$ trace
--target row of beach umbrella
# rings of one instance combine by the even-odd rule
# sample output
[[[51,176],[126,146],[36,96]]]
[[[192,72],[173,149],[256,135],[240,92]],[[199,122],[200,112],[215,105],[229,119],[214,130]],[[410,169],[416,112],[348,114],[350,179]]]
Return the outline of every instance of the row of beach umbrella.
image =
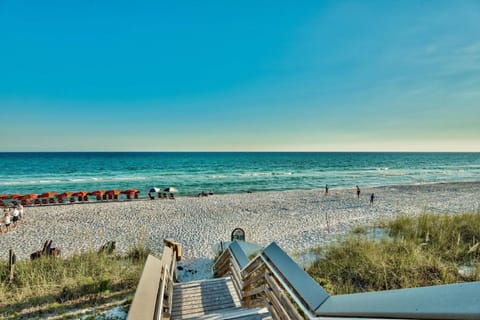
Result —
[[[112,190],[98,190],[91,192],[84,191],[74,192],[65,192],[61,193],[53,192],[47,192],[40,194],[31,193],[29,194],[0,194],[0,200],[12,199],[13,200],[28,200],[40,198],[59,198],[80,197],[93,196],[100,197],[106,195],[117,196],[121,194],[132,195],[139,193],[139,190],[135,189],[130,189],[124,190],[114,189]],[[156,187],[152,187],[147,191],[150,193],[158,193],[162,192],[169,193],[175,193],[179,191],[173,187],[168,187],[162,190],[161,188]]]
[[[130,195],[134,195],[140,192],[136,189],[120,190],[116,189],[114,190],[98,190],[91,192],[84,191],[74,192],[65,192],[61,193],[53,192],[46,192],[42,194],[37,194],[33,193],[27,194],[0,194],[0,200],[13,199],[23,200],[27,200],[41,198],[62,198],[75,197],[96,196],[111,195],[113,196],[123,194]]]

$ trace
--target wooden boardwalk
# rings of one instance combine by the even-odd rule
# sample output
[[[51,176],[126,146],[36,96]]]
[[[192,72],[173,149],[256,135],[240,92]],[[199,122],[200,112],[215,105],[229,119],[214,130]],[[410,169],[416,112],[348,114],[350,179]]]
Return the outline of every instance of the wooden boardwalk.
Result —
[[[266,308],[258,309],[243,309],[241,303],[240,298],[236,290],[230,277],[183,283],[174,283],[173,290],[172,319],[200,319],[204,320],[211,319],[229,319],[254,320],[267,319],[269,315]]]

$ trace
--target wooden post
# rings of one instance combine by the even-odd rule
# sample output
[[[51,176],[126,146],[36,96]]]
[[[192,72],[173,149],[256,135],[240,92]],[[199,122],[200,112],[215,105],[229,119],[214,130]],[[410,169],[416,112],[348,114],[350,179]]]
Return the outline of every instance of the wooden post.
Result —
[[[177,243],[175,244],[176,248],[176,260],[179,261],[181,260],[182,256],[182,245],[181,243]]]
[[[12,281],[14,276],[14,266],[15,262],[14,259],[15,255],[13,251],[13,249],[9,249],[9,280]]]
[[[327,232],[330,233],[329,221],[328,216],[328,211],[325,211],[326,222],[327,228]]]
[[[182,256],[182,247],[181,243],[178,243],[176,242],[172,239],[165,239],[163,240],[165,245],[171,248],[175,251],[176,255],[176,261],[180,261]]]

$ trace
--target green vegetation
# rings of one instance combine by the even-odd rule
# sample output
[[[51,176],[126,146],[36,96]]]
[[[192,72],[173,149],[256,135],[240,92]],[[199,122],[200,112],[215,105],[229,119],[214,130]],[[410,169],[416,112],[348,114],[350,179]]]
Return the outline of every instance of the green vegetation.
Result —
[[[417,287],[468,281],[480,281],[480,213],[473,214],[467,213],[456,215],[425,214],[415,217],[400,217],[391,221],[382,222],[378,227],[384,228],[387,236],[379,240],[371,239],[363,228],[354,228],[352,236],[339,241],[334,245],[324,248],[315,249],[320,258],[306,271],[332,294],[336,294]],[[468,266],[469,272],[461,274],[458,269],[462,266]]]
[[[93,252],[84,253],[65,258],[44,257],[35,261],[26,260],[16,262],[13,282],[8,280],[8,261],[0,261],[0,318],[16,318],[20,317],[31,318],[63,313],[68,314],[69,310],[93,307],[112,307],[116,305],[128,305],[131,301],[148,253],[146,249],[137,245],[124,255],[110,255]]]

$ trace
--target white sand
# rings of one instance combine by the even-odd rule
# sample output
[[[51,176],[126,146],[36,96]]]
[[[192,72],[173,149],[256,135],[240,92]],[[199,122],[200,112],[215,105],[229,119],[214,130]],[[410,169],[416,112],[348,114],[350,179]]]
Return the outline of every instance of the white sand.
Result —
[[[341,190],[332,189],[327,197],[322,190],[310,190],[279,192],[263,192],[247,194],[215,195],[202,198],[181,197],[174,200],[165,200],[118,202],[32,207],[25,208],[26,218],[13,232],[0,234],[0,259],[8,258],[8,249],[13,248],[20,259],[28,258],[31,252],[41,249],[45,240],[53,239],[66,255],[88,249],[97,249],[104,243],[110,240],[116,241],[118,250],[122,252],[135,243],[142,243],[159,254],[163,247],[162,238],[172,238],[184,245],[184,267],[198,272],[182,274],[184,280],[202,278],[209,274],[214,253],[212,247],[221,240],[228,241],[232,230],[237,226],[246,230],[247,240],[265,245],[275,241],[291,255],[326,243],[350,230],[354,226],[368,224],[378,220],[405,214],[411,215],[427,212],[447,213],[476,212],[480,209],[480,182],[474,183],[457,183],[411,186],[400,186],[363,189],[360,199],[356,198],[355,189]],[[374,205],[369,205],[369,196],[373,191],[376,197]]]

